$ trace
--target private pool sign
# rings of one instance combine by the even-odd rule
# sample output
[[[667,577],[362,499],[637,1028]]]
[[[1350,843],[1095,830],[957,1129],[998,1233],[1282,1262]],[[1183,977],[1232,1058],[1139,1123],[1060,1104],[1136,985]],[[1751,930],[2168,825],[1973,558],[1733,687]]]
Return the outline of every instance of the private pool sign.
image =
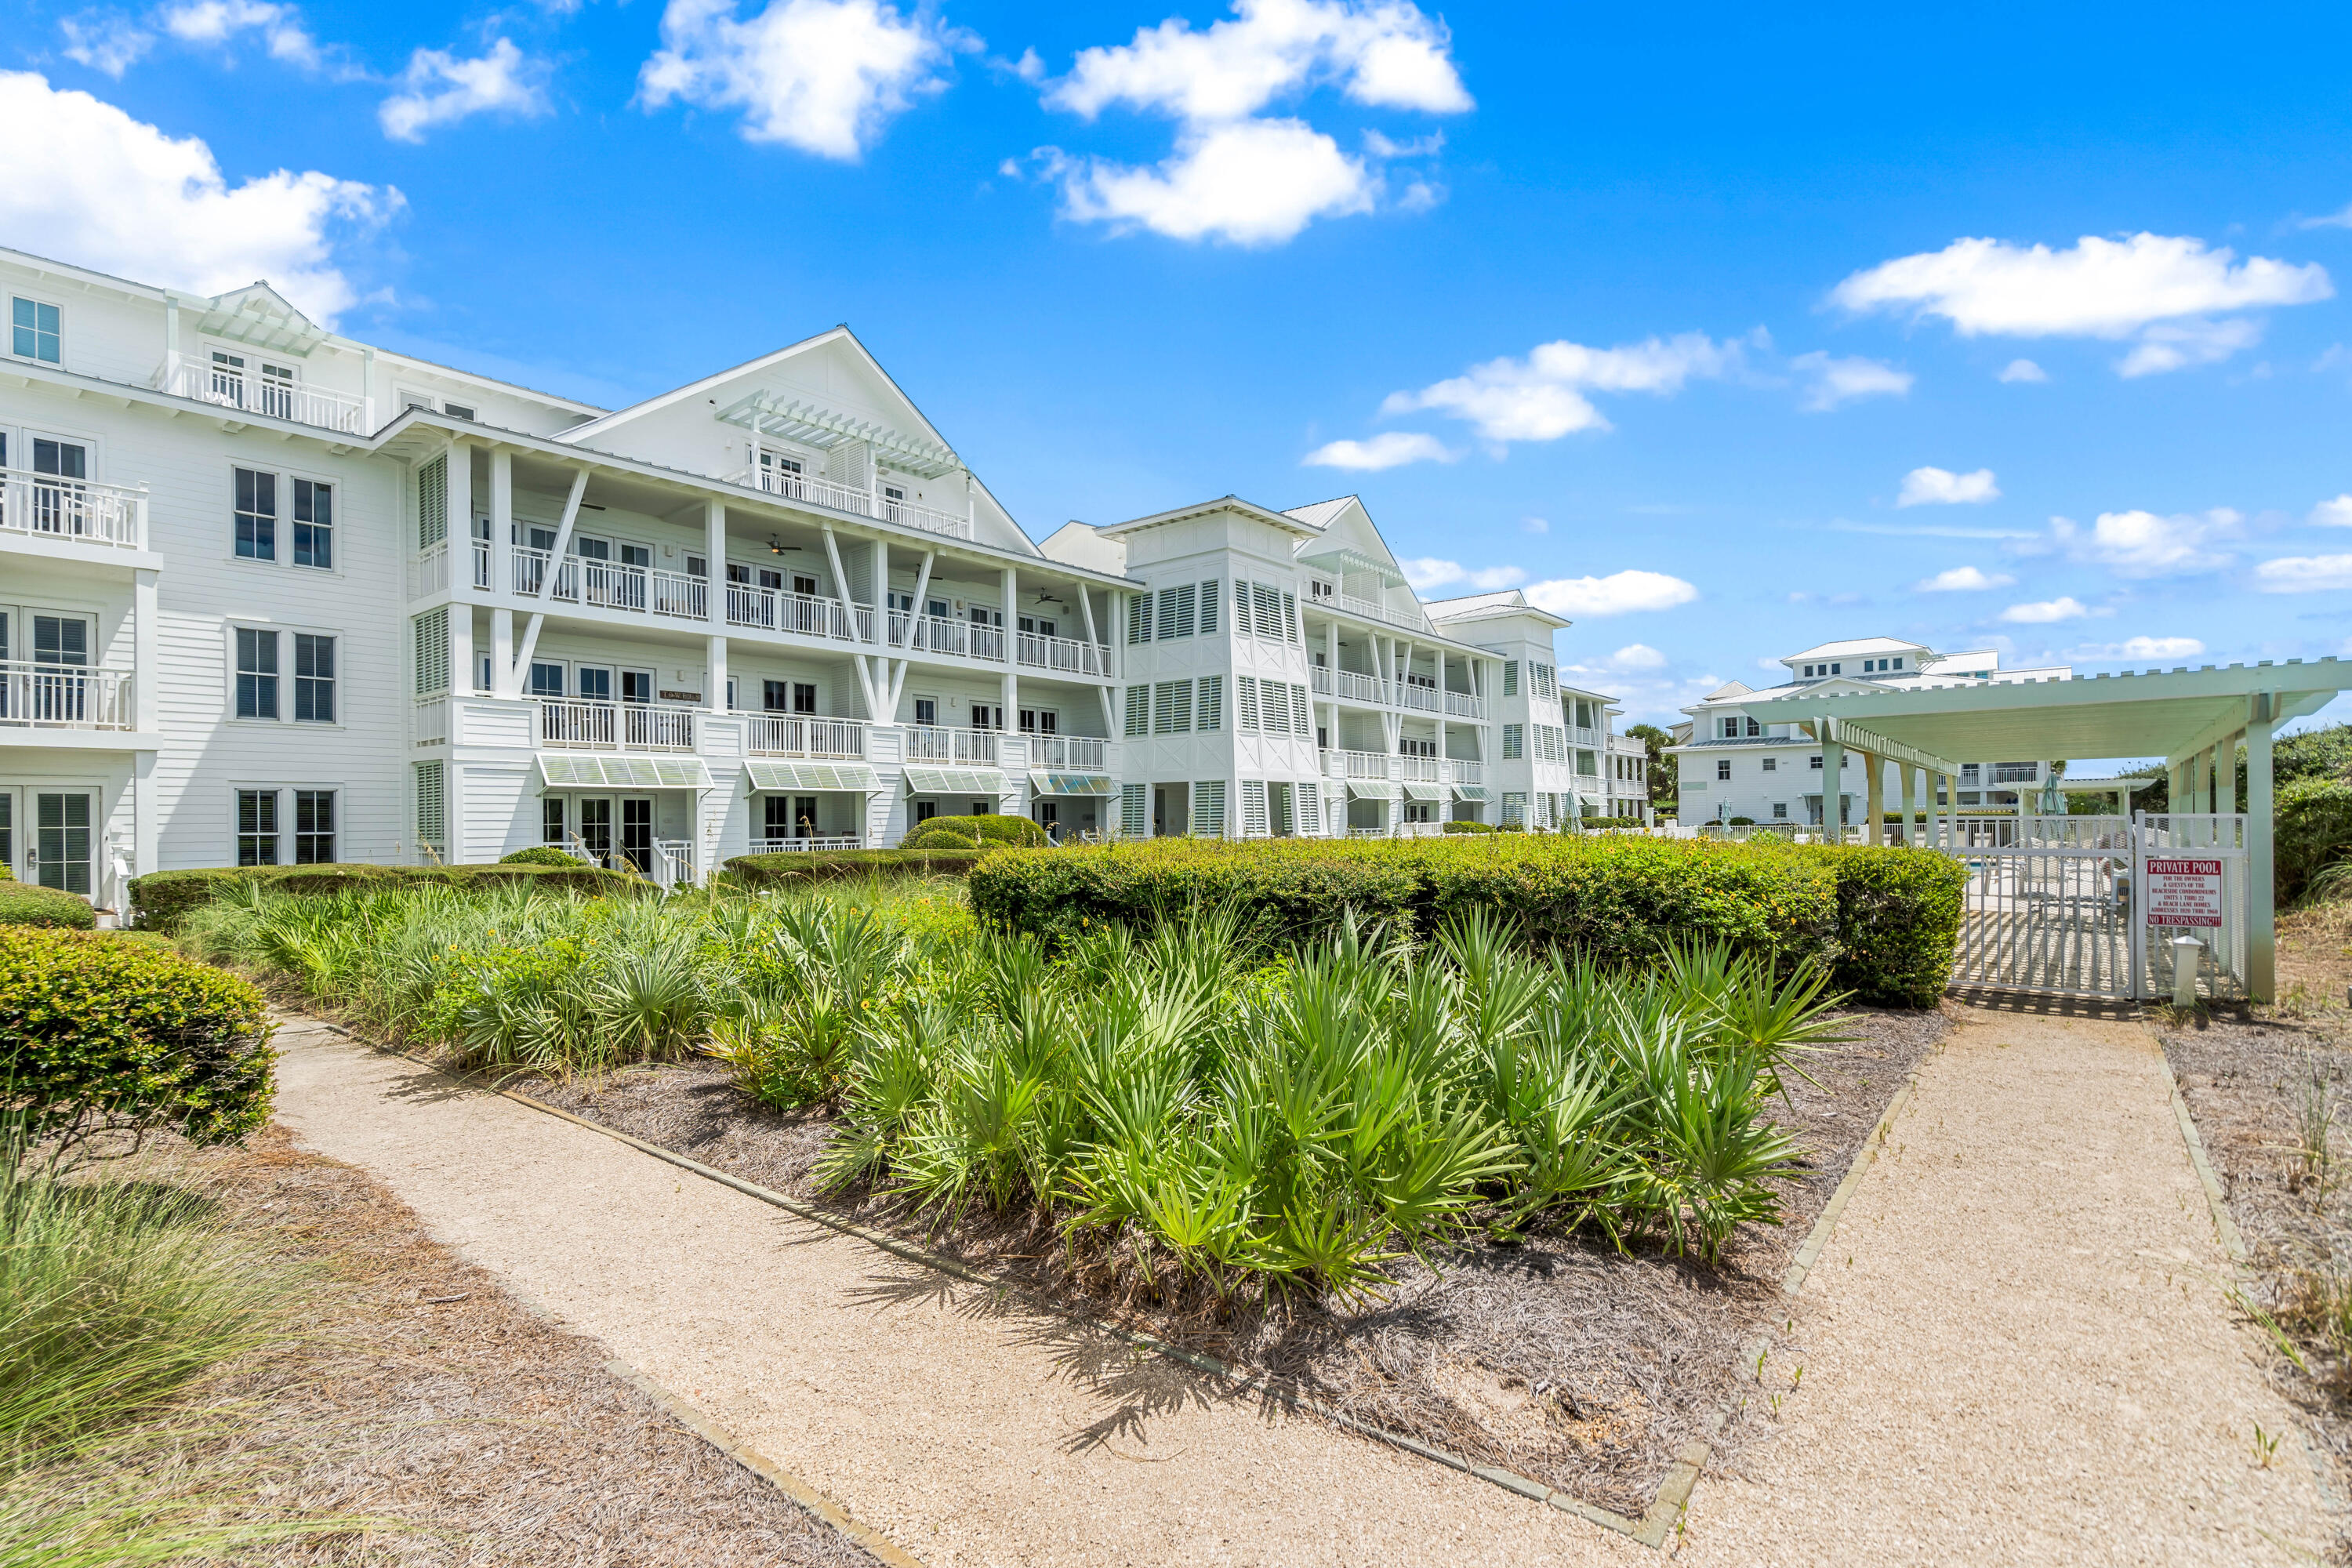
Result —
[[[2144,904],[2147,926],[2168,928],[2219,928],[2222,923],[2222,862],[2220,858],[2151,858],[2145,861]]]

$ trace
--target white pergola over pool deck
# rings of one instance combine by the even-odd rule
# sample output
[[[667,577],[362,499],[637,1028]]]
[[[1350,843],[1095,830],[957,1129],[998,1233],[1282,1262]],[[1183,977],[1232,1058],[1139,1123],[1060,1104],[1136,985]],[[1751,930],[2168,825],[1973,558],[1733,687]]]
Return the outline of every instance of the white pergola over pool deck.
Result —
[[[1957,775],[1951,757],[2060,759],[2158,756],[2165,759],[2174,814],[2244,812],[2248,881],[2247,990],[2256,1000],[2272,1000],[2275,988],[2272,749],[2279,726],[2317,711],[2352,684],[2352,664],[2332,658],[2011,683],[1819,696],[1798,693],[1771,700],[1772,715],[1801,725],[1822,745],[1824,777],[1836,779],[1844,751],[1856,750],[1877,761],[1865,766],[1868,803],[1865,842],[1880,841],[1883,765],[1897,765],[1906,821],[1914,772]],[[2247,752],[2246,799],[2237,803],[2234,754],[2242,741]],[[1934,790],[1923,781],[1925,804],[1933,810]]]

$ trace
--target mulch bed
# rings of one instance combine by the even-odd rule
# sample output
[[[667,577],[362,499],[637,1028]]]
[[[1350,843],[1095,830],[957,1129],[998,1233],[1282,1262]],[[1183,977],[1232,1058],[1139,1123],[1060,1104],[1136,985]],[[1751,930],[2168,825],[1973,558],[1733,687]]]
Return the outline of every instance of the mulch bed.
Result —
[[[425,1565],[801,1565],[833,1568],[872,1563],[872,1558],[677,1422],[643,1393],[605,1370],[606,1352],[595,1342],[564,1331],[504,1293],[494,1278],[431,1239],[409,1208],[362,1171],[299,1150],[274,1125],[244,1148],[188,1155],[236,1224],[257,1228],[316,1273],[296,1342],[231,1368],[205,1392],[244,1415],[219,1457],[266,1478],[260,1500],[271,1511],[379,1518],[397,1526],[247,1551],[236,1562],[289,1565],[362,1563]]]
[[[1584,1237],[1535,1236],[1517,1245],[1478,1244],[1457,1250],[1436,1275],[1408,1260],[1391,1298],[1357,1311],[1314,1306],[1221,1321],[1207,1313],[1181,1316],[1088,1292],[1049,1231],[979,1215],[942,1235],[872,1195],[817,1194],[809,1174],[834,1126],[821,1111],[774,1112],[744,1096],[717,1062],[633,1068],[593,1081],[509,1080],[520,1091],[724,1172],[917,1240],[1074,1311],[1108,1317],[1208,1354],[1264,1368],[1360,1418],[1557,1486],[1586,1500],[1638,1518],[1689,1438],[1708,1438],[1718,1467],[1734,1457],[1748,1429],[1742,1419],[1715,1432],[1746,1346],[1782,1326],[1781,1279],[1790,1260],[1906,1076],[1943,1035],[1941,1014],[1857,1008],[1843,1016],[1852,1040],[1808,1058],[1779,1121],[1808,1149],[1806,1170],[1786,1187],[1784,1225],[1745,1227],[1717,1270],[1639,1250],[1629,1256]]]
[[[2182,1015],[2159,1007],[2149,1014],[2250,1253],[2250,1304],[2284,1325],[2306,1364],[2299,1367],[2284,1355],[2268,1358],[2274,1378],[2308,1416],[2309,1428],[2342,1479],[2352,1474],[2352,1362],[2327,1342],[2299,1310],[2319,1279],[2352,1276],[2352,1017],[2342,1003],[2350,910],[2317,918],[2282,918],[2280,976],[2288,999],[2277,1007],[2221,1006]],[[2304,1111],[2315,1099],[2337,1108],[2329,1142],[2331,1165],[2323,1180],[2302,1156]],[[2338,1542],[2337,1561],[2352,1561],[2352,1537]]]

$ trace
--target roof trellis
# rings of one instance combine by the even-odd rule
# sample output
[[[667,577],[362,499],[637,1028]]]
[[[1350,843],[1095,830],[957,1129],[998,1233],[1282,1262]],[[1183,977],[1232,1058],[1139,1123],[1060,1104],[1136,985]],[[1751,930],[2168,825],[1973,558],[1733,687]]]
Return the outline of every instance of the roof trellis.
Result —
[[[877,458],[902,471],[925,479],[935,479],[964,468],[961,459],[946,445],[904,433],[877,422],[859,420],[808,401],[784,399],[763,389],[737,401],[718,414],[720,421],[824,451],[853,441],[869,444]]]
[[[1301,563],[1321,565],[1345,573],[1377,574],[1386,586],[1402,586],[1408,581],[1395,564],[1354,548],[1339,545],[1323,546],[1311,543],[1296,556]]]
[[[196,325],[200,334],[305,358],[331,335],[267,286],[257,284],[207,300]]]

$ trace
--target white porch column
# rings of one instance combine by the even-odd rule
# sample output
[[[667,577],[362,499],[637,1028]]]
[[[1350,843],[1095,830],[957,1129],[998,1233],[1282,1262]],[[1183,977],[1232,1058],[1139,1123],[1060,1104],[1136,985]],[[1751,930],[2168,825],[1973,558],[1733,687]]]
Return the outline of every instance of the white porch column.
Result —
[[[489,456],[489,508],[491,525],[488,543],[489,573],[487,586],[493,594],[504,595],[509,591],[509,570],[513,535],[513,479],[511,449],[501,447],[492,449]],[[499,648],[499,654],[510,654],[510,648]]]
[[[2241,799],[2237,777],[2236,754],[2241,742],[2251,746],[2252,725],[2248,730],[2217,746],[2215,753],[2216,770],[2217,811],[2225,814],[2252,811],[2250,805]],[[2247,795],[2251,795],[2251,756],[2250,752]]]
[[[152,569],[135,569],[132,574],[132,714],[134,728],[143,738],[158,729],[159,630],[158,626],[159,572]],[[131,784],[132,833],[131,870],[134,877],[160,869],[160,813],[157,806],[154,771],[158,757],[154,749],[132,752]]]
[[[706,618],[714,639],[723,643],[726,615],[727,514],[724,502],[715,500],[706,502],[706,558],[709,575],[706,595]],[[723,702],[723,689],[713,694],[714,704]],[[717,657],[723,668],[724,649],[721,646]]]
[[[514,655],[514,610],[501,605],[491,609],[491,695],[500,699],[513,699],[520,694],[520,683]],[[494,556],[505,552],[494,552]]]
[[[1913,815],[1913,783],[1914,768],[1906,763],[1898,762],[1896,765],[1898,786],[1898,808],[1900,818],[1894,834],[1894,844],[1908,847],[1912,838]]]
[[[1884,803],[1885,759],[1875,752],[1860,752],[1864,772],[1864,789],[1866,825],[1862,842],[1869,846],[1879,846],[1885,842]]]
[[[2268,693],[2250,698],[2250,721],[2244,734],[2247,752],[2246,862],[2249,880],[2248,991],[2252,1001],[2268,1003],[2275,998],[2275,966],[2273,741],[2274,698]]]
[[[1930,809],[1937,818],[1937,846],[1948,853],[1958,848],[1956,819],[1958,809],[1956,775],[1950,773],[1938,773],[1931,779],[1931,787],[1939,787],[1942,798],[1940,811],[1936,811],[1936,803],[1931,799]]]
[[[445,468],[446,490],[446,525],[449,532],[448,557],[452,564],[448,578],[453,591],[463,594],[472,582],[469,562],[474,532],[474,510],[471,471],[472,446],[464,440],[454,440],[449,444]]]
[[[463,698],[475,693],[477,673],[473,649],[472,605],[457,598],[448,605],[448,622],[451,694],[453,698]]]
[[[709,687],[704,695],[704,707],[707,711],[719,713],[730,711],[726,690],[729,675],[729,637],[722,632],[712,632],[706,637],[706,679]]]
[[[1842,743],[1833,738],[1822,742],[1822,815],[1826,843],[1842,843],[1842,797],[1843,751]]]

